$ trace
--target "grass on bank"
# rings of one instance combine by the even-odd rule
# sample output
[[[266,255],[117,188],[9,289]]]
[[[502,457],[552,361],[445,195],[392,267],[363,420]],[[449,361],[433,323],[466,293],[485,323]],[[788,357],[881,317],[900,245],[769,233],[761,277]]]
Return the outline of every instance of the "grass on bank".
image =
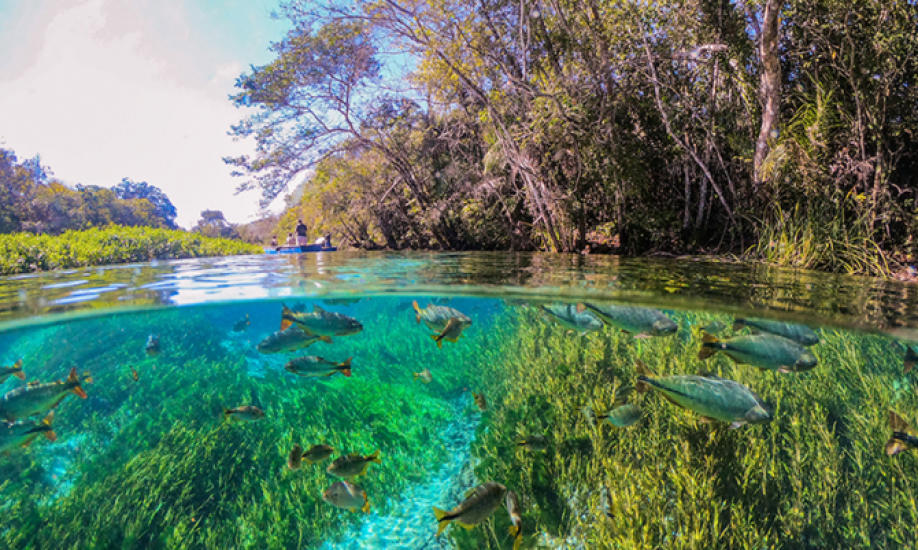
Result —
[[[147,261],[158,259],[169,259],[262,253],[261,247],[238,241],[206,237],[199,234],[176,230],[142,227],[127,227],[113,225],[102,229],[96,228],[80,231],[69,231],[57,236],[22,233],[0,235],[0,275],[7,275],[78,267]]]

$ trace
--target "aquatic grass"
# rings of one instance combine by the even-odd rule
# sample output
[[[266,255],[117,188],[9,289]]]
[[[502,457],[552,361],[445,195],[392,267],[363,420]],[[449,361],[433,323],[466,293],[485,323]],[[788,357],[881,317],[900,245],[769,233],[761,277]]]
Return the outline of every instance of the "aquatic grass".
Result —
[[[913,392],[895,392],[895,383],[915,384],[902,374],[901,355],[882,337],[827,330],[815,350],[821,363],[814,371],[789,375],[761,372],[718,355],[704,363],[697,359],[698,339],[682,332],[676,337],[636,341],[624,334],[609,331],[573,338],[564,328],[544,322],[530,309],[508,314],[501,368],[494,371],[494,410],[485,417],[489,427],[476,443],[478,478],[499,480],[522,495],[529,533],[542,532],[572,548],[791,548],[802,547],[893,548],[915,547],[910,534],[916,521],[916,456],[886,457],[881,448],[888,435],[888,408],[918,414],[918,401]],[[639,357],[660,375],[691,373],[703,368],[747,384],[777,408],[775,422],[731,431],[701,422],[696,414],[677,408],[655,393],[631,396],[644,410],[645,417],[635,428],[619,429],[603,424],[592,427],[579,410],[584,404],[611,405],[616,387],[634,381],[634,361]],[[555,442],[544,454],[513,452],[515,433],[545,433]],[[489,537],[479,532],[460,533],[450,531],[461,547],[487,547]],[[704,314],[674,313],[684,332],[688,325],[729,318]],[[599,509],[602,487],[609,489],[611,519]],[[492,521],[499,534],[509,525],[505,514],[496,514]],[[508,538],[499,547],[510,548]]]
[[[107,227],[65,232],[57,236],[20,233],[0,235],[0,275],[6,275],[87,266],[94,266],[147,261],[158,259],[173,259],[263,253],[261,247],[239,241],[205,237],[200,234],[176,230],[145,227],[129,227],[113,225]]]

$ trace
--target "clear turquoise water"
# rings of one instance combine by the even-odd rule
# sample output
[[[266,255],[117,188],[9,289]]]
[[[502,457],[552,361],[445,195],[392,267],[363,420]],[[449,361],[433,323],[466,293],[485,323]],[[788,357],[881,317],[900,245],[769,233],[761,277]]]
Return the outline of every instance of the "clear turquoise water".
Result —
[[[513,548],[504,504],[485,522],[467,531],[454,524],[438,537],[433,507],[452,509],[473,487],[494,480],[521,496],[524,548],[731,548],[914,547],[916,451],[886,456],[890,409],[913,424],[918,415],[914,373],[904,373],[903,352],[916,324],[913,287],[872,280],[691,261],[513,254],[332,254],[291,257],[253,257],[153,263],[0,279],[0,366],[22,359],[26,380],[46,383],[66,377],[71,368],[92,374],[85,400],[69,394],[54,411],[55,442],[41,437],[0,457],[0,545],[17,548]],[[628,394],[644,413],[637,424],[622,429],[591,420],[581,409],[611,410],[617,391],[636,382],[638,359],[662,377],[708,370],[752,388],[773,410],[772,422],[732,430],[675,406],[656,392]],[[733,319],[750,314],[810,324],[821,340],[811,349],[820,362],[813,370],[783,374],[735,363],[722,355],[700,361],[701,326],[720,320],[723,338],[749,332],[731,329]],[[611,328],[581,334],[546,315],[543,305],[610,302],[656,307],[679,326],[675,334],[644,339]],[[316,305],[360,320],[364,331],[290,353],[261,354],[255,346],[280,328],[282,304],[310,310]],[[367,455],[379,449],[381,461],[355,480],[370,502],[369,513],[353,513],[322,501],[322,493],[339,479],[324,471],[332,459],[351,452]],[[473,320],[460,339],[437,347],[427,326],[418,323],[412,301],[451,307]],[[288,360],[308,354],[339,362],[352,357],[352,375],[315,379],[296,377],[283,369]],[[293,470],[286,465],[291,448],[320,443],[336,448],[331,460]],[[266,412],[258,422],[226,421],[222,410],[252,404]],[[530,452],[516,444],[532,434],[548,437],[548,449]],[[144,352],[150,334],[160,337],[161,354]],[[0,390],[7,393],[27,383],[10,376]],[[486,395],[487,410],[476,407],[472,392]],[[432,373],[429,385],[413,378],[426,368]],[[249,326],[232,330],[248,314]]]

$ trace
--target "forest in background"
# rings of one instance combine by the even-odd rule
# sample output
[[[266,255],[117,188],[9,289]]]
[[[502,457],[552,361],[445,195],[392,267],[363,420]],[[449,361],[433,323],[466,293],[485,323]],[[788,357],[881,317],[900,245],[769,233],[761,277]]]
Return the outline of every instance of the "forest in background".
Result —
[[[259,189],[266,203],[292,189],[309,174],[277,228],[282,233],[299,216],[317,233],[330,231],[358,247],[391,249],[609,251],[631,254],[727,253],[770,263],[842,271],[884,273],[893,262],[912,262],[917,229],[915,172],[918,150],[918,1],[852,2],[833,0],[658,1],[652,3],[550,0],[333,1],[321,4],[286,1],[279,16],[289,19],[292,30],[272,47],[276,60],[239,76],[234,103],[259,109],[231,129],[237,137],[257,140],[257,154],[225,159],[243,179],[240,190]]]

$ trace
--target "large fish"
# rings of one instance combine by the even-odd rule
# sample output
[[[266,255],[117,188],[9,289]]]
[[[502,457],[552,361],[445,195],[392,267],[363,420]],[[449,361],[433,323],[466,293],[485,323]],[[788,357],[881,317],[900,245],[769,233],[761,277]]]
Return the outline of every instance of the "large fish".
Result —
[[[346,377],[351,377],[351,362],[352,358],[348,358],[344,362],[338,363],[315,356],[307,356],[294,359],[288,362],[285,366],[285,370],[293,374],[304,377],[330,377],[336,374],[342,374]]]
[[[463,528],[468,530],[489,518],[500,505],[507,491],[507,487],[495,482],[487,482],[468,492],[464,501],[451,510],[447,511],[434,507],[433,510],[438,522],[438,537],[449,524],[454,521]]]
[[[888,456],[893,456],[906,450],[918,448],[918,432],[912,429],[907,422],[896,413],[890,410],[890,427],[893,432],[890,438],[885,445],[885,451]]]
[[[733,327],[734,333],[747,326],[755,332],[759,331],[768,333],[786,338],[805,346],[811,346],[820,343],[818,335],[808,326],[777,321],[773,320],[752,318],[736,318]]]
[[[770,334],[763,334],[745,335],[723,340],[719,340],[710,334],[704,333],[702,346],[698,356],[703,361],[718,352],[722,352],[739,364],[747,364],[760,368],[784,373],[808,371],[816,367],[818,361],[814,354],[796,342],[783,337]]]
[[[710,373],[702,373],[698,375],[680,375],[656,378],[642,362],[638,361],[637,368],[639,375],[635,388],[640,392],[645,392],[652,388],[658,391],[672,403],[700,414],[707,421],[716,420],[728,423],[731,430],[744,425],[765,423],[772,421],[772,414],[763,400],[743,384],[722,378]]]
[[[0,384],[4,383],[10,376],[14,376],[22,380],[25,380],[25,375],[22,368],[22,359],[18,359],[14,365],[0,367]]]
[[[0,452],[9,455],[11,450],[20,447],[28,447],[39,434],[43,435],[50,441],[56,441],[57,437],[52,427],[52,423],[55,411],[51,411],[42,421],[28,420],[13,423],[9,424],[0,422]]]
[[[363,331],[363,325],[354,318],[335,312],[329,312],[314,304],[312,313],[304,313],[294,312],[284,305],[282,312],[281,330],[288,328],[291,324],[295,323],[308,333],[313,335],[329,337],[351,335]]]
[[[365,456],[355,453],[340,457],[332,462],[326,469],[327,473],[339,477],[349,477],[365,475],[369,467],[370,463],[381,463],[379,456],[379,452],[377,449],[373,454]]]
[[[335,483],[324,492],[322,497],[324,501],[337,507],[350,510],[354,512],[360,511],[368,513],[370,508],[370,503],[365,491],[358,486],[346,481],[340,481]]]
[[[624,332],[635,335],[635,338],[646,338],[652,336],[666,336],[676,333],[679,326],[659,310],[644,307],[612,305],[606,304],[596,305],[584,303],[576,305],[578,313],[589,310],[594,313],[607,324]]]
[[[578,311],[577,305],[567,304],[563,305],[546,305],[542,306],[542,312],[544,316],[553,321],[558,323],[567,328],[583,335],[589,332],[597,332],[602,330],[604,325],[602,320],[590,310]]]
[[[44,384],[36,382],[32,382],[25,386],[12,390],[0,398],[0,419],[5,419],[8,423],[27,418],[32,415],[44,412],[56,407],[70,392],[83,399],[87,398],[86,392],[82,389],[77,371],[73,367],[66,381],[58,381]],[[84,382],[92,383],[92,379],[89,373],[84,373]]]
[[[442,349],[442,342],[445,340],[449,342],[456,343],[461,336],[466,325],[464,325],[462,320],[457,317],[453,317],[449,321],[441,333],[430,335],[431,338],[436,342],[438,349]]]
[[[327,343],[332,343],[331,337],[323,336],[319,336],[308,333],[298,325],[293,325],[283,330],[270,335],[257,345],[257,350],[262,353],[267,354],[273,354],[286,352],[290,352],[305,348],[321,340]]]
[[[425,308],[421,309],[416,300],[411,304],[416,312],[416,320],[419,325],[423,321],[426,326],[432,330],[439,332],[443,332],[452,318],[458,319],[461,329],[463,330],[471,325],[472,321],[468,316],[453,308],[445,306],[430,304]]]

